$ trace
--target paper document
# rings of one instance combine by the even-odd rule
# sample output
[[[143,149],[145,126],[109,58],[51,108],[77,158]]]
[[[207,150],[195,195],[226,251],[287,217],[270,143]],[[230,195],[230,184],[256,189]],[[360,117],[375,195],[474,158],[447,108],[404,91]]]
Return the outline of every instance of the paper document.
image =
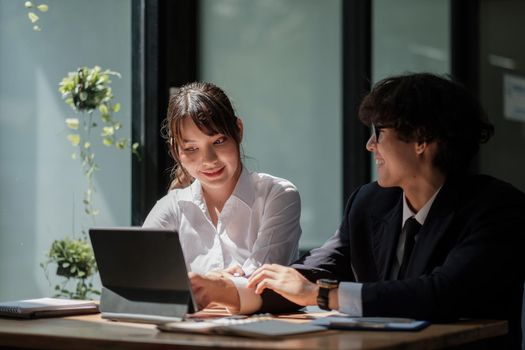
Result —
[[[215,320],[194,322],[190,321],[166,323],[157,327],[161,330],[172,332],[210,334],[232,335],[258,338],[281,337],[320,331],[326,330],[326,328],[308,323],[297,323],[273,319],[249,318],[240,320],[236,319],[221,318]]]
[[[94,301],[86,300],[78,300],[51,298],[39,298],[37,299],[30,299],[4,302],[0,302],[0,316],[16,317],[21,318],[34,318],[71,315],[93,313],[98,313],[98,306]]]

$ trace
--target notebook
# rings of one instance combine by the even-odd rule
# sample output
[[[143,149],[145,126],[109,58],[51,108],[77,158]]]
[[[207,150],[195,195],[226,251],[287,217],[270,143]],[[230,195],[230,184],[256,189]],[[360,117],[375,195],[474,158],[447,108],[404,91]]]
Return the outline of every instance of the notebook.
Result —
[[[98,306],[94,301],[86,300],[78,300],[51,298],[40,298],[36,299],[30,299],[4,302],[0,303],[0,316],[23,318],[35,318],[61,316],[76,315],[83,314],[98,313]]]
[[[150,323],[158,324],[168,322],[178,321],[184,318],[186,314],[196,310],[196,306],[189,282],[184,258],[177,231],[158,229],[149,229],[134,227],[125,228],[91,228],[89,233],[102,284],[100,310],[103,318],[114,320]]]

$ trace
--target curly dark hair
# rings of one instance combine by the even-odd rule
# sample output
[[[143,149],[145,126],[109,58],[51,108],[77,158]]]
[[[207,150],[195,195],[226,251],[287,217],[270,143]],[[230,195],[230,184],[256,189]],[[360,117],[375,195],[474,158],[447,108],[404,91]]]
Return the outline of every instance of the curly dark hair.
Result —
[[[488,120],[485,112],[478,101],[460,84],[450,79],[427,73],[419,73],[389,77],[377,83],[370,92],[363,100],[359,109],[359,116],[363,124],[393,127],[396,131],[398,138],[406,142],[437,142],[438,150],[433,162],[435,166],[446,174],[464,171],[468,168],[470,162],[479,150],[480,144],[487,142],[494,133],[494,127]]]

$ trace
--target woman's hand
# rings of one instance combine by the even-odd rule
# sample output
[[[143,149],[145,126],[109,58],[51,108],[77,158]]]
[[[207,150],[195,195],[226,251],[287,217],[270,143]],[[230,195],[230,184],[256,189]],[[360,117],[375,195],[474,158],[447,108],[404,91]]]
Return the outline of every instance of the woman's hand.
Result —
[[[190,280],[191,285],[199,310],[203,309],[212,304],[219,304],[229,309],[230,313],[238,313],[240,309],[240,299],[236,287],[229,277],[228,273],[216,271],[212,271],[205,275],[205,276],[190,272],[188,275]]]
[[[318,286],[307,279],[295,269],[275,264],[265,264],[259,268],[251,275],[247,287],[251,288],[255,288],[255,294],[261,294],[267,288],[271,289],[294,303],[304,306],[317,304]]]
[[[235,266],[231,266],[223,271],[236,277],[243,276],[246,274],[244,272],[240,265],[233,265]]]

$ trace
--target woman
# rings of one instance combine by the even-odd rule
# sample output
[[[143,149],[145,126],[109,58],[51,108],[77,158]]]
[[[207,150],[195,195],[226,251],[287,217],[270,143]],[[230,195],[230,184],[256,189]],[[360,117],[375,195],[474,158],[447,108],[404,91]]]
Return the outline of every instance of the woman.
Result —
[[[300,223],[300,197],[294,185],[287,180],[260,173],[251,172],[244,167],[241,160],[241,144],[243,133],[243,123],[236,115],[229,99],[221,89],[211,83],[195,82],[183,86],[170,98],[167,117],[162,129],[167,139],[171,155],[175,162],[172,172],[172,182],[169,193],[158,201],[144,222],[144,227],[173,229],[178,230],[188,270],[194,273],[205,274],[211,271],[221,270],[237,275],[249,275],[264,263],[288,264],[298,256],[298,242],[301,232]]]

